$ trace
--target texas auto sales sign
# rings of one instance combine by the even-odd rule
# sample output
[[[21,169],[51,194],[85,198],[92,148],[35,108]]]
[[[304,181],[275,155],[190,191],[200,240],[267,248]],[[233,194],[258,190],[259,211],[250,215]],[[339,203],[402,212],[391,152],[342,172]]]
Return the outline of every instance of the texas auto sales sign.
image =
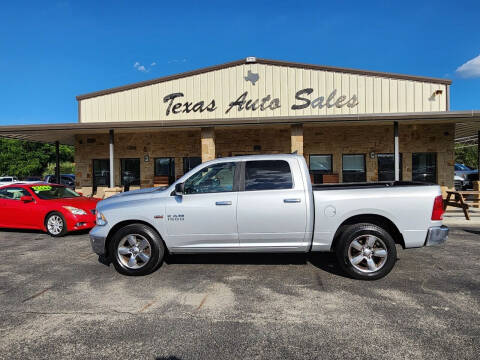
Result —
[[[349,98],[341,94],[335,89],[328,94],[315,94],[314,88],[305,88],[296,92],[295,97],[295,101],[291,108],[293,110],[299,110],[309,108],[315,109],[330,108],[344,108],[342,107],[355,108],[358,104],[358,99],[357,95],[353,95]],[[186,99],[184,93],[180,92],[176,92],[167,95],[162,99],[167,105],[166,112],[166,116],[172,114],[213,112],[218,109],[215,99],[193,102]],[[260,112],[267,110],[274,110],[283,107],[280,99],[268,94],[261,98],[250,98],[247,90],[239,96],[231,101],[225,109],[222,109],[226,114],[235,109],[239,112],[245,111]],[[257,79],[258,81],[258,74],[249,74],[244,80],[251,81],[254,86]],[[256,76],[255,81],[251,80],[252,75]]]

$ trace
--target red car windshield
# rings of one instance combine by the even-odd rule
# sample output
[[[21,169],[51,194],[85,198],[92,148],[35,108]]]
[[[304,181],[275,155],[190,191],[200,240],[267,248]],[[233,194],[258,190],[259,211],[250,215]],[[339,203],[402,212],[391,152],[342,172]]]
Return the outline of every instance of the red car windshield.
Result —
[[[74,191],[68,188],[62,186],[42,185],[38,185],[36,186],[32,186],[31,189],[40,199],[47,200],[57,199],[70,198],[79,197],[80,195]]]

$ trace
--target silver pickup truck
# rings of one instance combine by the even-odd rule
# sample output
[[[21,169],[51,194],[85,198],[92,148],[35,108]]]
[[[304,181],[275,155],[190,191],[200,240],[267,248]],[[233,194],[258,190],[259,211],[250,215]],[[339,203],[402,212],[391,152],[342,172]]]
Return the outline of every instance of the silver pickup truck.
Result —
[[[439,186],[407,182],[359,183],[312,186],[307,165],[302,155],[259,155],[216,159],[199,165],[167,188],[155,188],[126,192],[101,201],[96,208],[97,224],[89,233],[93,251],[114,263],[117,272],[128,275],[143,275],[156,271],[167,253],[260,252],[335,252],[342,269],[353,278],[377,280],[390,272],[397,258],[396,245],[406,249],[443,243],[448,237],[448,228],[442,225],[443,203]]]

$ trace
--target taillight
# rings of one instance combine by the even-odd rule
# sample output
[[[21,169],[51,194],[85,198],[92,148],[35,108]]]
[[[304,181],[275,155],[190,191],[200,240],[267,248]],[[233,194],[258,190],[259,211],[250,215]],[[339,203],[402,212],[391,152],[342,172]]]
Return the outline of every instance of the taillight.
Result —
[[[436,197],[435,196],[432,213],[431,220],[443,220],[444,209],[443,204],[443,199],[441,195],[440,195]]]

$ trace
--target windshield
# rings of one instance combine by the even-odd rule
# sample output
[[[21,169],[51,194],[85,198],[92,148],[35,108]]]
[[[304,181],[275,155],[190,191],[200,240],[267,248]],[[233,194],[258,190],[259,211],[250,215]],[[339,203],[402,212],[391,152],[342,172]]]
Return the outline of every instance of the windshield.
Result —
[[[461,164],[456,164],[455,166],[455,170],[460,171],[471,171],[472,169],[465,165]]]
[[[42,185],[32,186],[31,189],[40,199],[46,200],[57,199],[70,198],[79,197],[80,195],[74,191],[68,188],[62,186]]]

